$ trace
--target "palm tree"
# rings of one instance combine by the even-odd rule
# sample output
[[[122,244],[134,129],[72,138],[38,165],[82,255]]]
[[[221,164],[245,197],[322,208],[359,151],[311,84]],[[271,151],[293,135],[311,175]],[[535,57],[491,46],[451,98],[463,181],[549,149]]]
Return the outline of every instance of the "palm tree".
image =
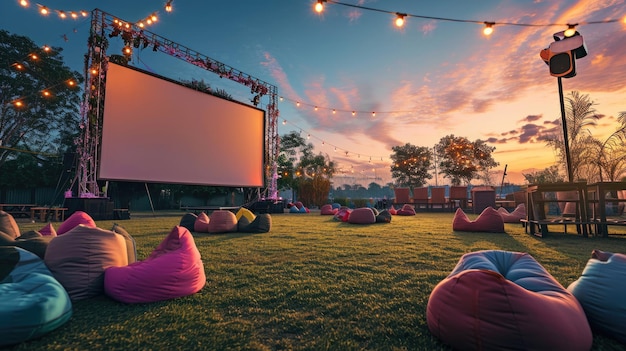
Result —
[[[574,179],[584,179],[586,175],[584,171],[585,165],[589,163],[589,155],[588,150],[591,134],[589,127],[595,127],[600,116],[596,112],[594,107],[595,103],[589,99],[589,95],[585,94],[581,94],[577,91],[572,91],[565,101],[566,119],[571,164],[570,167],[572,171]],[[557,153],[562,165],[567,165],[567,159],[562,135],[555,134],[547,138],[548,145],[553,147]]]

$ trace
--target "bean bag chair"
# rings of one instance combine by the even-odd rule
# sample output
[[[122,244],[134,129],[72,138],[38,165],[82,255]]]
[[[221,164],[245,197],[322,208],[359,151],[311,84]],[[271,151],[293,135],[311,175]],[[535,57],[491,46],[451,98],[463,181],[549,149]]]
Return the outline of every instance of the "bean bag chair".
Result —
[[[259,215],[255,217],[253,221],[246,225],[242,223],[245,218],[246,222],[248,220],[244,217],[238,221],[238,231],[248,233],[265,233],[271,230],[272,223],[272,219],[269,213],[259,214]]]
[[[81,211],[77,211],[71,214],[66,220],[62,222],[57,230],[57,235],[62,235],[79,225],[82,225],[88,227],[95,228],[96,224],[90,215],[85,212]]]
[[[210,224],[210,217],[204,212],[199,213],[196,218],[194,224],[193,231],[198,232],[208,232],[209,222]]]
[[[13,216],[5,211],[0,211],[0,232],[2,232],[13,238],[16,238],[21,235],[19,228]]]
[[[320,212],[321,215],[334,215],[338,212],[338,208],[333,208],[331,204],[326,204],[321,207]]]
[[[242,216],[247,218],[249,222],[252,222],[256,217],[254,213],[250,210],[246,208],[242,207],[235,213],[235,215],[238,222]]]
[[[402,208],[399,211],[398,209],[396,214],[402,216],[409,216],[416,215],[416,213],[415,209],[412,205],[408,204],[404,204]]]
[[[582,308],[574,296],[551,276],[533,257],[526,253],[491,250],[473,252],[463,255],[451,273],[432,290],[427,306],[427,325],[432,334],[455,349],[464,350],[590,350],[592,343],[592,333]]]
[[[346,207],[343,207],[339,209],[339,210],[332,219],[337,220],[343,222],[347,222],[351,213],[353,210]]]
[[[302,202],[298,201],[294,204],[299,210],[304,207],[305,207]]]
[[[300,211],[298,207],[294,205],[295,206],[290,207],[289,209],[289,213],[300,213]]]
[[[45,257],[45,253],[52,237],[44,237],[38,232],[34,231],[30,231],[23,234],[16,238],[12,238],[12,237],[0,231],[0,246],[9,246],[18,247],[28,251],[36,255],[42,259]]]
[[[371,208],[365,207],[357,208],[353,210],[350,214],[348,218],[348,223],[355,224],[371,224],[376,223],[376,217],[374,213]]]
[[[517,206],[513,211],[509,213],[507,209],[503,207],[498,208],[498,212],[502,218],[504,223],[520,223],[520,220],[526,218],[526,214],[525,205],[522,203]]]
[[[53,223],[48,223],[48,224],[41,228],[38,232],[42,235],[44,236],[55,237],[57,236],[57,233],[55,229],[52,224]]]
[[[176,225],[146,260],[136,262],[126,266],[112,266],[106,269],[104,275],[104,288],[106,295],[118,301],[126,303],[147,303],[172,299],[194,294],[201,290],[206,283],[205,271],[201,257],[192,235],[186,228]]]
[[[64,288],[53,276],[42,260],[34,254],[21,248],[2,246],[0,252],[0,347],[20,343],[32,339],[37,338],[54,330],[66,323],[72,315],[72,306],[70,298]]]
[[[194,230],[195,222],[197,218],[197,215],[193,213],[186,213],[181,219],[179,225],[187,229],[191,232],[195,231]]]
[[[340,205],[342,204],[338,203],[334,202],[336,203],[332,203],[332,205],[331,205],[333,209],[338,209],[342,206]]]
[[[391,221],[392,215],[386,210],[382,210],[376,217],[376,223],[390,223]]]
[[[300,208],[299,212],[302,213],[309,213],[309,209],[304,206]]]
[[[233,232],[237,231],[237,220],[235,214],[230,211],[226,210],[217,210],[212,213],[210,217],[210,221],[207,228],[208,233],[220,233]]]
[[[389,210],[388,210],[391,215],[397,215],[397,209],[396,211],[395,207],[392,206]]]
[[[478,216],[474,221],[470,220],[461,208],[457,208],[453,220],[452,226],[454,231],[479,232],[483,232],[504,233],[504,223],[502,218],[498,211],[491,207],[486,207]]]
[[[134,263],[137,259],[136,244],[134,239],[123,227],[116,223],[115,222],[111,230],[112,231],[120,235],[124,238],[126,245],[128,261],[128,264]]]
[[[53,275],[65,288],[73,301],[84,299],[101,295],[104,291],[104,270],[112,266],[128,266],[128,252],[125,240],[123,236],[112,231],[102,229],[95,227],[88,227],[84,225],[79,225],[64,234],[58,236],[51,240],[46,252],[44,260]]]
[[[626,344],[626,254],[612,253],[598,250],[594,250],[581,275],[578,279],[568,286],[568,290],[576,297],[582,306],[592,329],[614,338],[622,343]]]

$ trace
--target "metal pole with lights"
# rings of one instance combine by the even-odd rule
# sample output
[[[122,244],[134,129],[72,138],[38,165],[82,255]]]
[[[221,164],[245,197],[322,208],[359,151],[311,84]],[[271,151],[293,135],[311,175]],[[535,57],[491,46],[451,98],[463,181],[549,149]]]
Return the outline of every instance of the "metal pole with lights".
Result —
[[[558,32],[553,35],[554,42],[550,44],[548,48],[541,50],[540,56],[548,66],[551,75],[557,77],[560,104],[563,134],[568,176],[569,183],[573,181],[573,173],[572,169],[565,109],[562,84],[562,78],[570,78],[576,76],[575,62],[577,58],[581,58],[587,56],[587,51],[581,34],[575,30],[575,25],[568,25],[568,29],[564,31]]]

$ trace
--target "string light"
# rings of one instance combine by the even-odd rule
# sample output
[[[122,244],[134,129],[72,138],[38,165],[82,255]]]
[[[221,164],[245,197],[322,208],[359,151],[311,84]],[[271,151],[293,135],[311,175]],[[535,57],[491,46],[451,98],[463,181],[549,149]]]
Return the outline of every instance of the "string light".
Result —
[[[566,37],[571,37],[575,35],[576,31],[576,24],[568,24],[568,29],[564,31],[563,35]]]
[[[485,22],[485,27],[483,30],[483,34],[487,36],[491,35],[493,32],[493,26],[496,24],[493,22]]]
[[[405,17],[412,17],[431,20],[457,22],[482,24],[486,26],[483,30],[483,32],[489,31],[488,28],[491,28],[489,34],[485,33],[486,36],[492,33],[494,25],[523,26],[527,27],[532,26],[536,27],[569,26],[569,24],[555,23],[538,24],[538,23],[505,22],[493,22],[473,20],[431,16],[412,14],[390,11],[353,4],[345,3],[333,0],[319,0],[315,5],[315,11],[321,13],[324,9],[323,3],[328,3],[365,10],[391,14],[397,16],[396,21],[396,26],[401,27],[397,24],[402,14],[402,26],[404,23]],[[626,16],[622,19],[611,19],[596,21],[579,22],[578,25],[601,24],[612,23],[624,20],[626,24]]]
[[[29,5],[28,1],[26,0],[20,0],[20,5],[24,7],[28,7]]]
[[[49,12],[48,8],[44,6],[40,6],[39,11],[43,16],[44,14],[44,16],[49,14]]]
[[[165,11],[168,12],[172,12],[172,0],[168,0],[165,6]]]
[[[395,25],[400,28],[404,26],[405,21],[404,19],[406,16],[406,14],[402,13],[396,13],[397,16],[395,20]]]

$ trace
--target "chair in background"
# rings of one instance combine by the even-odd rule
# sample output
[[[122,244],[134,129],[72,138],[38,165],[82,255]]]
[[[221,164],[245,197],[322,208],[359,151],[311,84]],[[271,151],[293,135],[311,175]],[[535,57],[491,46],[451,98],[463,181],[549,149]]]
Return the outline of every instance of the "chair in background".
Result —
[[[413,189],[413,199],[412,203],[414,204],[416,209],[418,209],[422,207],[426,209],[428,209],[430,205],[428,190],[428,187],[419,187]]]
[[[403,205],[407,203],[411,203],[410,194],[410,189],[408,188],[394,188],[395,199],[394,200],[394,204],[401,205]]]
[[[431,187],[430,189],[431,195],[429,203],[431,209],[434,209],[435,207],[439,208],[443,211],[449,204],[449,203],[445,196],[445,188],[443,187]]]
[[[468,198],[467,190],[467,186],[451,186],[450,188],[449,199],[452,211],[455,207],[459,207],[463,209],[467,208]]]

